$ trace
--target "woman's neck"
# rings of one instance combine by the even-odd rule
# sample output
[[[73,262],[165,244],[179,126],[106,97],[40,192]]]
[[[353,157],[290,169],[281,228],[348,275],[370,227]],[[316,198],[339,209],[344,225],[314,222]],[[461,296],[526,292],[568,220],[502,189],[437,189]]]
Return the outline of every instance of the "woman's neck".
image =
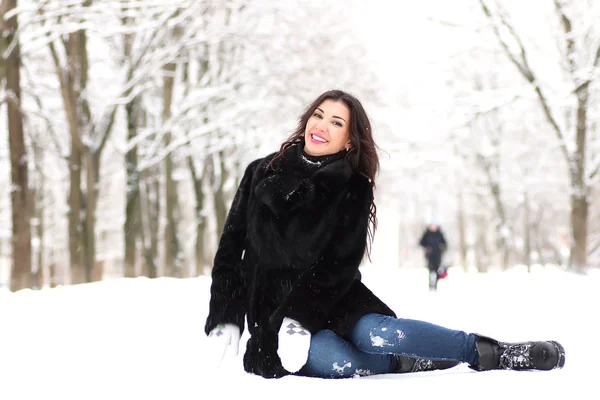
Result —
[[[345,158],[347,153],[345,150],[332,154],[318,156],[310,155],[304,151],[304,142],[300,142],[297,146],[297,153],[298,160],[307,165],[315,168],[319,168],[322,166],[341,159]]]

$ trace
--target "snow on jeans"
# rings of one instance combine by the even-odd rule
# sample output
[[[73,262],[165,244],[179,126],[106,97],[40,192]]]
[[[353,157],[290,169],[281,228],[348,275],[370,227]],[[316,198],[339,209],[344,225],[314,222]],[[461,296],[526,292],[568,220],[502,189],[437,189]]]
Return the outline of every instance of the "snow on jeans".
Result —
[[[393,373],[398,369],[398,363],[394,354],[431,359],[448,359],[471,363],[475,362],[477,355],[475,347],[476,336],[462,331],[453,330],[422,321],[407,319],[399,319],[378,314],[367,314],[360,319],[352,329],[349,342],[329,330],[321,330],[312,336],[308,360],[298,375],[327,378],[345,378],[378,374]]]

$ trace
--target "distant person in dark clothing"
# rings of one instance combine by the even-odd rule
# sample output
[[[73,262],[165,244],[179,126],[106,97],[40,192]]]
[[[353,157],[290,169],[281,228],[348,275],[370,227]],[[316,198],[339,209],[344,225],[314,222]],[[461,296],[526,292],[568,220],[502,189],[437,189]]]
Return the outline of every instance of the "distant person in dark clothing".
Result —
[[[440,277],[442,256],[447,247],[447,243],[441,230],[439,222],[436,218],[432,218],[423,234],[419,243],[421,247],[423,247],[429,271],[429,290],[437,290],[437,284]]]

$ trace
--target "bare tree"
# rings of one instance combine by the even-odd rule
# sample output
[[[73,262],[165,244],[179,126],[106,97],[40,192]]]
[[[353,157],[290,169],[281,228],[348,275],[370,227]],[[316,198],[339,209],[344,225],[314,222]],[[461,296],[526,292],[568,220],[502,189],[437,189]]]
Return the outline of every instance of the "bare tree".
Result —
[[[127,181],[124,232],[124,277],[133,277],[137,276],[136,266],[137,264],[138,242],[141,232],[141,208],[140,185],[140,174],[138,168],[138,157],[137,146],[134,146],[128,150],[125,157]],[[130,102],[126,104],[128,140],[134,140],[137,135],[137,126],[138,113],[141,106],[139,98],[136,97]]]
[[[499,176],[500,172],[499,145],[499,135],[492,130],[487,132],[492,134],[490,140],[490,144],[495,150],[493,156],[487,156],[480,152],[475,155],[480,168],[484,171],[488,188],[493,200],[495,214],[497,218],[497,223],[495,223],[497,242],[502,253],[502,265],[503,269],[508,268],[510,259],[509,239],[510,231],[510,227],[506,215]]]
[[[154,278],[158,277],[158,271],[157,262],[159,241],[158,236],[159,228],[161,189],[158,172],[153,169],[143,171],[140,189],[141,189],[142,225],[141,237],[143,245],[144,265],[145,267],[142,274],[150,278]]]
[[[133,277],[137,276],[136,266],[137,262],[138,247],[138,243],[141,233],[141,207],[140,184],[140,174],[138,168],[138,145],[133,145],[127,151],[125,157],[126,182],[125,219],[124,228],[124,277]],[[141,106],[141,95],[136,95],[125,106],[127,130],[127,138],[128,142],[134,142],[137,137],[140,118]],[[135,62],[133,58],[133,43],[135,39],[135,33],[125,33],[123,36],[123,50],[124,62],[129,65],[130,70]],[[126,26],[131,23],[130,18],[122,17],[123,25]]]
[[[87,48],[87,35],[85,29],[78,29],[68,34],[65,41],[49,41],[49,47],[60,86],[67,117],[71,142],[71,152],[69,158],[70,186],[68,199],[69,211],[69,229],[71,277],[72,283],[89,282],[102,276],[100,271],[94,271],[96,246],[95,229],[95,214],[98,197],[100,158],[111,131],[116,111],[116,105],[108,110],[99,124],[94,123],[89,101],[86,94],[89,77],[89,66]],[[62,43],[65,57],[61,57],[57,44]],[[91,0],[82,2],[82,7],[88,7],[92,4]],[[86,173],[82,180],[82,172]]]
[[[196,268],[196,274],[202,274],[205,266],[207,256],[206,251],[206,240],[205,235],[207,231],[207,219],[205,213],[205,196],[203,188],[203,181],[206,171],[206,162],[201,171],[198,171],[191,156],[188,156],[187,161],[194,189],[195,197],[196,201],[195,208],[196,236],[195,246]]]
[[[177,218],[178,197],[176,183],[173,177],[173,156],[170,152],[165,156],[164,165],[165,191],[165,215],[166,223],[164,235],[164,264],[166,276],[178,277],[180,273],[180,266],[178,261],[180,257],[180,245],[178,237]],[[174,76],[176,69],[176,63],[169,63],[164,67],[163,88],[163,121],[168,121],[171,117],[171,110],[174,86]],[[167,132],[164,141],[165,149],[170,147],[172,139],[172,132]]]
[[[12,247],[11,290],[15,291],[25,288],[31,287],[32,281],[31,211],[32,203],[28,172],[28,158],[23,123],[23,117],[21,109],[21,77],[20,68],[21,58],[18,31],[18,20],[16,14],[6,19],[6,14],[14,10],[17,6],[17,0],[3,0],[0,6],[0,23],[2,36],[0,49],[2,54],[1,76],[5,83],[7,104],[7,113],[11,167],[11,184],[12,224],[13,228]]]
[[[488,220],[486,215],[480,212],[475,217],[475,241],[474,245],[475,263],[478,272],[488,272],[491,264],[491,256],[488,241]],[[478,201],[484,202],[484,197],[480,195]]]
[[[46,222],[44,213],[46,205],[46,176],[43,170],[44,160],[44,151],[36,140],[32,145],[35,165],[32,188],[32,213],[33,219],[31,224],[34,232],[35,240],[35,244],[33,253],[35,256],[33,272],[33,283],[34,287],[40,288],[44,286],[45,281],[44,270],[44,256],[46,244],[45,237]]]
[[[33,125],[42,126],[44,143],[61,154],[47,154],[40,160],[47,173],[46,195],[37,202],[39,216],[46,216],[38,234],[45,239],[48,255],[42,263],[52,263],[51,274],[61,274],[60,266],[70,264],[72,284],[102,278],[96,259],[106,259],[102,246],[96,246],[96,236],[102,232],[120,232],[99,242],[115,243],[125,233],[122,249],[125,276],[136,276],[140,270],[148,276],[159,276],[166,258],[174,261],[165,268],[168,275],[178,275],[177,268],[184,256],[194,251],[199,269],[209,260],[208,252],[218,234],[207,228],[222,225],[240,173],[240,166],[281,142],[305,102],[324,86],[347,87],[361,82],[365,92],[373,92],[373,81],[352,40],[341,30],[343,16],[314,0],[305,4],[252,2],[241,0],[166,1],[80,0],[66,2],[30,1],[35,7],[22,7],[15,12],[26,27],[21,30],[23,58],[32,62],[31,78],[27,77],[25,110]],[[292,11],[312,9],[344,41],[333,40],[326,31],[310,32],[311,37],[297,40],[304,31],[304,20]],[[110,174],[115,192],[124,183],[117,167],[123,160],[126,179],[125,205],[116,212],[124,218],[115,218],[111,204],[122,203],[109,189],[104,177]],[[192,182],[178,180],[183,166],[188,166]],[[327,63],[318,75],[312,66],[316,60]],[[182,233],[196,231],[196,240],[186,240]],[[181,190],[192,186],[195,196],[183,196]],[[117,163],[100,164],[117,152]],[[352,71],[344,66],[347,61],[356,66]],[[65,230],[64,234],[49,233],[54,229]],[[195,214],[195,219],[181,217]],[[174,246],[173,238],[182,240]]]
[[[554,6],[563,30],[563,62],[572,85],[572,93],[576,100],[574,111],[575,119],[575,133],[571,135],[566,124],[561,124],[541,80],[530,65],[528,52],[521,37],[509,20],[508,16],[497,3],[494,11],[484,0],[480,0],[481,8],[491,23],[495,35],[506,55],[522,76],[530,85],[559,144],[569,173],[571,188],[571,232],[572,236],[571,255],[571,265],[578,270],[587,266],[587,250],[589,195],[588,179],[594,177],[600,169],[600,163],[590,166],[586,162],[586,145],[588,129],[588,113],[590,94],[590,86],[597,75],[587,72],[599,67],[600,57],[600,47],[597,43],[590,58],[586,48],[579,46],[576,37],[578,33],[573,30],[573,22],[563,2],[558,0],[554,0]],[[574,145],[570,147],[568,138],[574,136]]]

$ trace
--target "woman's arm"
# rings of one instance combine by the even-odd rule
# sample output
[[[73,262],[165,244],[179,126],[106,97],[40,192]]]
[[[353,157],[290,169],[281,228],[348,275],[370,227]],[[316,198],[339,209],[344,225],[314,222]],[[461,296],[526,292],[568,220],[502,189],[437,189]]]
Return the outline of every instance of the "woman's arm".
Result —
[[[246,169],[233,201],[227,217],[214,260],[212,274],[211,295],[209,313],[204,330],[207,334],[219,324],[231,323],[239,326],[242,333],[244,328],[244,319],[246,312],[245,300],[246,294],[246,283],[242,275],[241,267],[246,235],[246,217],[248,200],[250,195],[251,182],[256,167],[261,160],[260,159],[251,163]]]
[[[365,181],[355,193],[349,193],[342,205],[343,214],[338,224],[332,228],[334,232],[323,256],[303,274],[294,284],[290,292],[272,316],[270,321],[274,329],[279,329],[282,319],[286,317],[296,320],[304,327],[313,333],[319,330],[324,325],[331,310],[348,291],[356,278],[367,245],[370,208],[373,198],[373,192],[370,183]]]

